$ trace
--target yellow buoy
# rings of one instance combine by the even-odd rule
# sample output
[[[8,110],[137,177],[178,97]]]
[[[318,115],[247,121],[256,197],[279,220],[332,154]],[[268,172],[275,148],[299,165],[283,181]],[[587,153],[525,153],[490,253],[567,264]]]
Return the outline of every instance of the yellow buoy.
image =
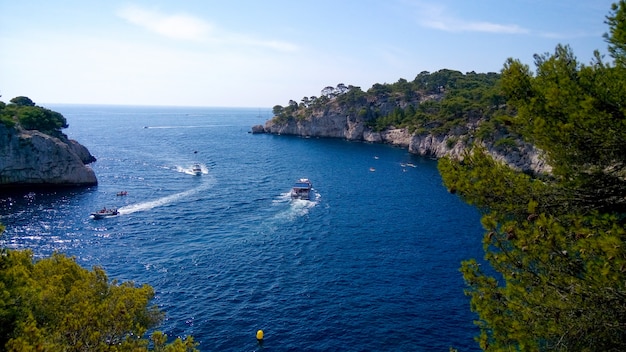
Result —
[[[264,334],[263,330],[258,330],[256,334],[256,338],[259,340],[263,340]]]

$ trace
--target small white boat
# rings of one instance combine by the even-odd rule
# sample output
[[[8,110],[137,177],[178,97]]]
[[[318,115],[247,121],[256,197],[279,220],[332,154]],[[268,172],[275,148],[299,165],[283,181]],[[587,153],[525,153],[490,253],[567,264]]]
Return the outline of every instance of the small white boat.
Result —
[[[291,197],[295,199],[310,200],[310,195],[312,188],[312,184],[310,180],[305,178],[301,178],[296,182],[292,188],[291,193]]]
[[[202,174],[202,169],[200,165],[201,164],[195,163],[192,167],[192,173],[197,176]]]
[[[111,209],[104,208],[96,212],[92,212],[90,215],[95,219],[102,219],[107,217],[111,217],[119,215],[119,211],[118,210],[113,208]]]

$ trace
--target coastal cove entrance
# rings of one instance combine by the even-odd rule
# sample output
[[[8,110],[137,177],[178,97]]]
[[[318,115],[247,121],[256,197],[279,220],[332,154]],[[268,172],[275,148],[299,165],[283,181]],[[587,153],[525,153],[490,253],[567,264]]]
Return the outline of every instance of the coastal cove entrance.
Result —
[[[193,335],[201,350],[237,351],[258,349],[257,332],[262,329],[264,347],[279,350],[357,351],[366,350],[425,351],[456,349],[467,351],[479,350],[472,338],[477,334],[459,270],[461,260],[482,257],[482,233],[478,212],[444,189],[434,161],[409,154],[406,150],[387,146],[332,139],[304,138],[248,133],[250,126],[261,123],[258,109],[240,109],[74,106],[50,106],[64,115],[70,126],[65,133],[85,145],[98,160],[92,165],[100,185],[84,189],[11,196],[0,201],[0,220],[8,229],[0,240],[3,246],[16,249],[31,248],[39,258],[57,251],[73,256],[82,267],[102,266],[111,279],[152,285],[156,293],[154,301],[168,316],[159,329],[171,336]],[[290,192],[294,181],[306,177],[314,184],[310,199],[292,199]],[[120,215],[96,221],[88,214],[105,206],[119,208]],[[197,162],[207,169],[200,175],[183,172]]]

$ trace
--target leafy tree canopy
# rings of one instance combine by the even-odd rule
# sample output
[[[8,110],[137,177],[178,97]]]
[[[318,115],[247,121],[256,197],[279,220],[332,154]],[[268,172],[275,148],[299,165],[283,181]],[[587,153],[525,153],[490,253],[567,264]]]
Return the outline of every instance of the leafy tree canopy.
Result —
[[[19,96],[10,100],[10,102],[18,106],[35,106],[35,104],[30,98],[23,96]]]
[[[624,1],[620,0],[619,2],[612,4],[610,13],[606,18],[605,23],[609,25],[609,33],[605,33],[603,37],[609,44],[609,53],[615,61],[617,66],[626,67],[626,10],[624,7]]]
[[[115,280],[110,283],[103,269],[96,267],[91,271],[82,268],[72,259],[60,254],[34,262],[32,252],[2,249],[0,254],[0,351],[148,351],[149,341],[142,337],[148,329],[155,327],[164,316],[155,306],[148,305],[154,291],[147,285],[137,287],[131,282],[119,283]],[[159,332],[152,334],[152,347],[154,351],[168,351],[172,352],[195,351],[196,342],[190,337],[185,340],[178,339],[166,345],[167,336]]]
[[[0,104],[0,122],[8,126],[14,126],[17,122],[24,128],[28,130],[37,130],[43,133],[55,136],[61,134],[61,129],[69,127],[65,118],[62,114],[36,105],[32,100],[27,97],[21,96],[11,99],[8,105],[4,103]]]
[[[339,83],[337,87],[327,86],[321,92],[321,98],[303,98],[300,105],[290,103],[288,107],[275,106],[273,110],[276,121],[285,121],[291,118],[306,118],[316,109],[327,109],[329,104],[339,104],[348,113],[356,115],[364,119],[369,127],[376,131],[380,131],[391,126],[398,128],[408,128],[411,132],[448,133],[456,126],[463,125],[469,119],[479,116],[488,120],[499,113],[504,103],[504,99],[497,85],[501,76],[496,73],[479,74],[474,72],[462,73],[458,71],[445,69],[432,73],[422,71],[412,82],[402,78],[391,84],[375,84],[365,92],[358,87]],[[396,107],[381,111],[381,105]]]
[[[485,258],[492,268],[483,268],[477,260],[464,261],[461,269],[468,286],[467,293],[471,298],[471,308],[478,314],[481,333],[477,340],[485,351],[533,350],[584,351],[626,351],[626,251],[626,163],[626,81],[625,52],[626,0],[613,5],[607,21],[611,33],[604,36],[610,45],[613,64],[604,63],[598,53],[590,65],[579,64],[568,46],[558,45],[553,54],[535,55],[536,72],[514,59],[507,60],[502,71],[501,87],[509,107],[518,113],[509,120],[513,129],[545,151],[553,168],[552,174],[531,176],[516,172],[490,158],[479,148],[475,148],[460,162],[442,158],[438,166],[447,187],[484,211],[482,223],[487,232],[484,238]]]

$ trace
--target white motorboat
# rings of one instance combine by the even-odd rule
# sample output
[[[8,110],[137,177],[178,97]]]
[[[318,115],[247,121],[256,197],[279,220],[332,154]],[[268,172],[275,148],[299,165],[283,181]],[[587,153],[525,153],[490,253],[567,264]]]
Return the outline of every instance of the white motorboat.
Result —
[[[113,208],[109,209],[108,208],[104,208],[96,212],[92,212],[90,215],[95,219],[101,219],[109,217],[111,217],[119,215],[119,211],[117,209]]]
[[[310,180],[305,178],[302,178],[297,181],[292,188],[291,193],[291,197],[295,199],[310,200],[310,195],[312,188],[312,184]]]
[[[197,176],[202,174],[202,169],[200,164],[196,163],[192,165],[192,173]]]

